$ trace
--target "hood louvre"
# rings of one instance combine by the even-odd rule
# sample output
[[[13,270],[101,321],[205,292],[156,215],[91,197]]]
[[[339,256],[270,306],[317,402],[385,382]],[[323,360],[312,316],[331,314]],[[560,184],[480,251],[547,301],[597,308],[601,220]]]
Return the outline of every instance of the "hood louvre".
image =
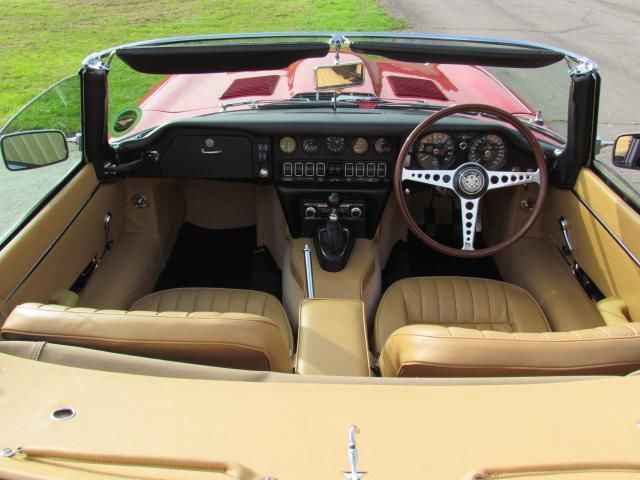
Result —
[[[225,99],[248,96],[263,95],[272,95],[280,78],[278,75],[271,75],[267,76],[235,79],[219,99]]]
[[[443,101],[447,101],[447,98],[433,81],[426,79],[415,78],[395,76],[388,76],[387,80],[394,94],[399,97],[426,98]]]

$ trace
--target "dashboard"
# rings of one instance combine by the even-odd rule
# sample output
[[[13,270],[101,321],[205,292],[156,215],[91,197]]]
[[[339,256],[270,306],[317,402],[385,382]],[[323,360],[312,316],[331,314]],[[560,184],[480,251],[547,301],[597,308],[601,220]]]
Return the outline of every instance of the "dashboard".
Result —
[[[135,170],[122,170],[128,176],[217,179],[274,185],[292,236],[309,237],[320,225],[324,224],[329,213],[328,198],[333,192],[340,197],[339,213],[341,221],[360,237],[373,237],[392,188],[392,179],[395,163],[403,142],[425,115],[420,113],[388,111],[338,112],[313,110],[289,111],[233,112],[173,122],[114,145],[118,166],[136,165]],[[486,119],[452,118],[438,122],[437,129],[420,137],[404,161],[404,167],[418,169],[453,169],[466,162],[478,162],[490,170],[524,171],[536,168],[534,157],[521,135],[504,125]],[[540,140],[541,145],[547,158],[553,161],[557,145]]]

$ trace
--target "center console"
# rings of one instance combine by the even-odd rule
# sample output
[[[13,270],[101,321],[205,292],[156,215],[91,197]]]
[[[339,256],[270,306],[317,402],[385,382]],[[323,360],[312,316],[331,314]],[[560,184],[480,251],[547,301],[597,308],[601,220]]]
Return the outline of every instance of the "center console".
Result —
[[[311,135],[275,137],[273,144],[274,174],[278,193],[291,234],[294,238],[313,237],[316,251],[320,258],[321,267],[328,271],[340,271],[349,259],[350,246],[355,238],[373,238],[392,186],[392,175],[399,140],[394,138],[361,136],[349,137],[334,135],[323,137]]]

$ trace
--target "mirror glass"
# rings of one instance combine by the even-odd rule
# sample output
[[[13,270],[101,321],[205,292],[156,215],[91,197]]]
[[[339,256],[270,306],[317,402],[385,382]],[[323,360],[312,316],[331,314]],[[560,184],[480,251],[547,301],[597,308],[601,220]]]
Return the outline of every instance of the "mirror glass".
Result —
[[[0,139],[0,149],[4,162],[8,169],[13,171],[33,169],[61,162],[68,158],[69,153],[66,139],[62,131],[56,130],[42,130],[40,131],[29,131],[6,135]]]
[[[616,167],[635,169],[640,169],[640,134],[623,134],[617,138],[614,145],[612,162]]]
[[[315,73],[316,89],[321,90],[332,90],[355,86],[363,85],[364,81],[364,66],[362,62],[347,63],[332,65],[322,65],[315,67]]]

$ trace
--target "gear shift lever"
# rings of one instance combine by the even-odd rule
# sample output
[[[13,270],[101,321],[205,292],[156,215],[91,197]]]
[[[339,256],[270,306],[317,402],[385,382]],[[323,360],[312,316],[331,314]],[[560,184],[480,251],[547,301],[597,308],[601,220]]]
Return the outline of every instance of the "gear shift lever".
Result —
[[[327,201],[330,211],[326,225],[317,229],[314,234],[314,243],[316,247],[316,251],[320,265],[326,271],[334,272],[342,270],[346,265],[350,256],[354,241],[354,236],[351,230],[340,223],[338,209],[341,203],[340,196],[334,192],[329,195]]]
[[[347,236],[342,226],[339,221],[337,210],[340,204],[340,198],[337,193],[331,193],[328,198],[328,204],[331,209],[326,226],[326,234],[322,242],[326,252],[335,255],[340,253],[344,248],[347,240]]]

